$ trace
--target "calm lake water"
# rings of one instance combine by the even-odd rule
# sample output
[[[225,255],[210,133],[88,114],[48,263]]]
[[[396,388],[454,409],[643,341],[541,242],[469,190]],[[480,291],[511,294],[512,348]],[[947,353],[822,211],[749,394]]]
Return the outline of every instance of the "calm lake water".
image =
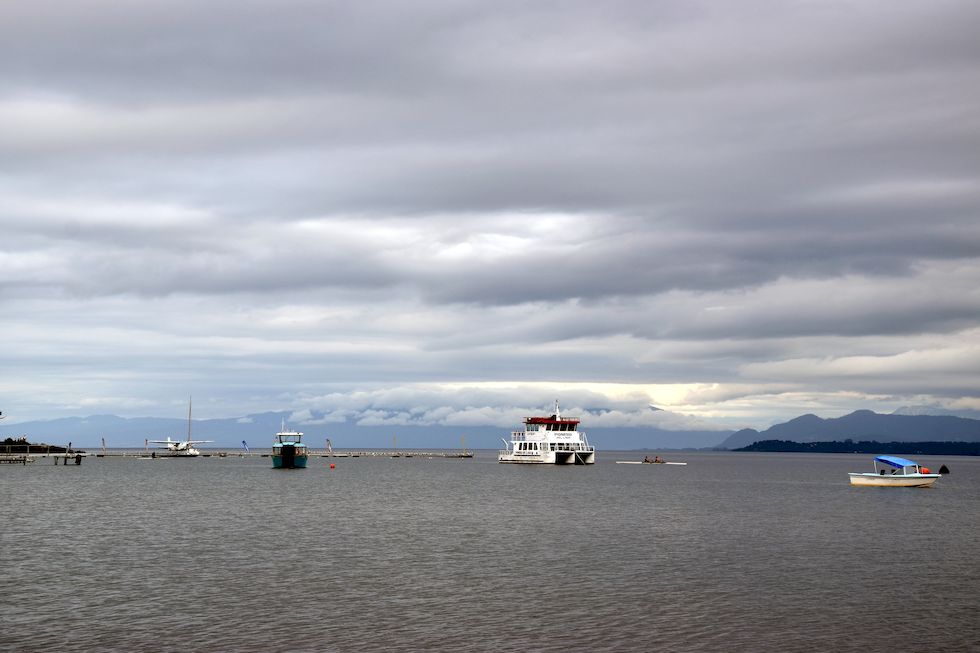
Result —
[[[871,455],[672,453],[667,459],[688,461],[688,466],[615,465],[614,460],[641,460],[643,453],[601,452],[594,467],[501,466],[489,450],[472,459],[314,458],[307,470],[272,470],[269,458],[158,459],[88,458],[80,466],[0,465],[0,609],[0,651],[795,651],[976,650],[980,637],[980,458],[918,457],[935,470],[944,462],[952,470],[931,489],[851,488],[846,473],[871,470]]]

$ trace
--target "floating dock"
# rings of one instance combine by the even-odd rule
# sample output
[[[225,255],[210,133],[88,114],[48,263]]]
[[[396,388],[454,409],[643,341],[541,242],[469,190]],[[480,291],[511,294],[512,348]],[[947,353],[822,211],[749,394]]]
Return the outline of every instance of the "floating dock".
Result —
[[[31,456],[26,454],[0,454],[0,464],[22,464],[33,463],[35,459]]]
[[[389,457],[398,458],[451,458],[466,459],[474,457],[473,451],[467,450],[423,451],[409,450],[366,450],[362,451],[344,450],[339,451],[311,450],[309,453],[310,457],[333,458],[355,458],[362,457],[385,458]],[[199,456],[187,456],[159,454],[151,457],[158,459],[183,458],[243,458],[268,457],[272,454],[267,451],[211,451],[203,450]],[[140,451],[130,450],[128,451],[106,451],[95,455],[100,458],[116,457],[133,458],[150,458],[151,454]]]
[[[422,458],[473,458],[473,453],[469,451],[410,451],[388,450],[372,450],[370,451],[337,451],[310,454],[328,458],[339,457],[376,457],[411,458],[415,457]]]

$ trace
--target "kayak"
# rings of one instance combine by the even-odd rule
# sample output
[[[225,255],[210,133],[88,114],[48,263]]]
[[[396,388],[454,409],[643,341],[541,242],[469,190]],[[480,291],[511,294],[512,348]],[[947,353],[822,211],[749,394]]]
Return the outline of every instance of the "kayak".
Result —
[[[618,464],[640,464],[661,465],[659,464],[668,465],[676,465],[685,466],[689,463],[683,462],[664,462],[658,463],[638,461],[614,461]]]

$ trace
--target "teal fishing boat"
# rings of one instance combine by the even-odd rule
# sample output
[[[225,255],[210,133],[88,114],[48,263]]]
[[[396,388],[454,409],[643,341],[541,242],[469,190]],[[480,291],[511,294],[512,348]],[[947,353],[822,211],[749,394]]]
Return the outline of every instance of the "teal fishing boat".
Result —
[[[306,444],[302,442],[303,433],[295,431],[287,431],[283,421],[281,431],[277,433],[272,448],[273,469],[299,469],[306,468],[308,459],[308,452]]]

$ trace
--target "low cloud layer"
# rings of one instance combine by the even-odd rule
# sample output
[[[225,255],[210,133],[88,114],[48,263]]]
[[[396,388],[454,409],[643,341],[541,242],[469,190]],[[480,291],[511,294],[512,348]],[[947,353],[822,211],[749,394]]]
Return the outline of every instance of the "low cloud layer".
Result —
[[[85,413],[168,414],[193,395],[203,417],[283,409],[371,422],[515,424],[532,407],[546,408],[560,389],[602,426],[651,424],[659,405],[698,423],[762,426],[807,411],[829,416],[857,408],[888,410],[907,405],[980,409],[980,47],[973,33],[980,9],[971,2],[784,3],[756,0],[736,5],[697,2],[417,3],[148,3],[65,2],[0,8],[0,211],[1,411],[21,420]],[[493,383],[518,389],[488,395]]]

